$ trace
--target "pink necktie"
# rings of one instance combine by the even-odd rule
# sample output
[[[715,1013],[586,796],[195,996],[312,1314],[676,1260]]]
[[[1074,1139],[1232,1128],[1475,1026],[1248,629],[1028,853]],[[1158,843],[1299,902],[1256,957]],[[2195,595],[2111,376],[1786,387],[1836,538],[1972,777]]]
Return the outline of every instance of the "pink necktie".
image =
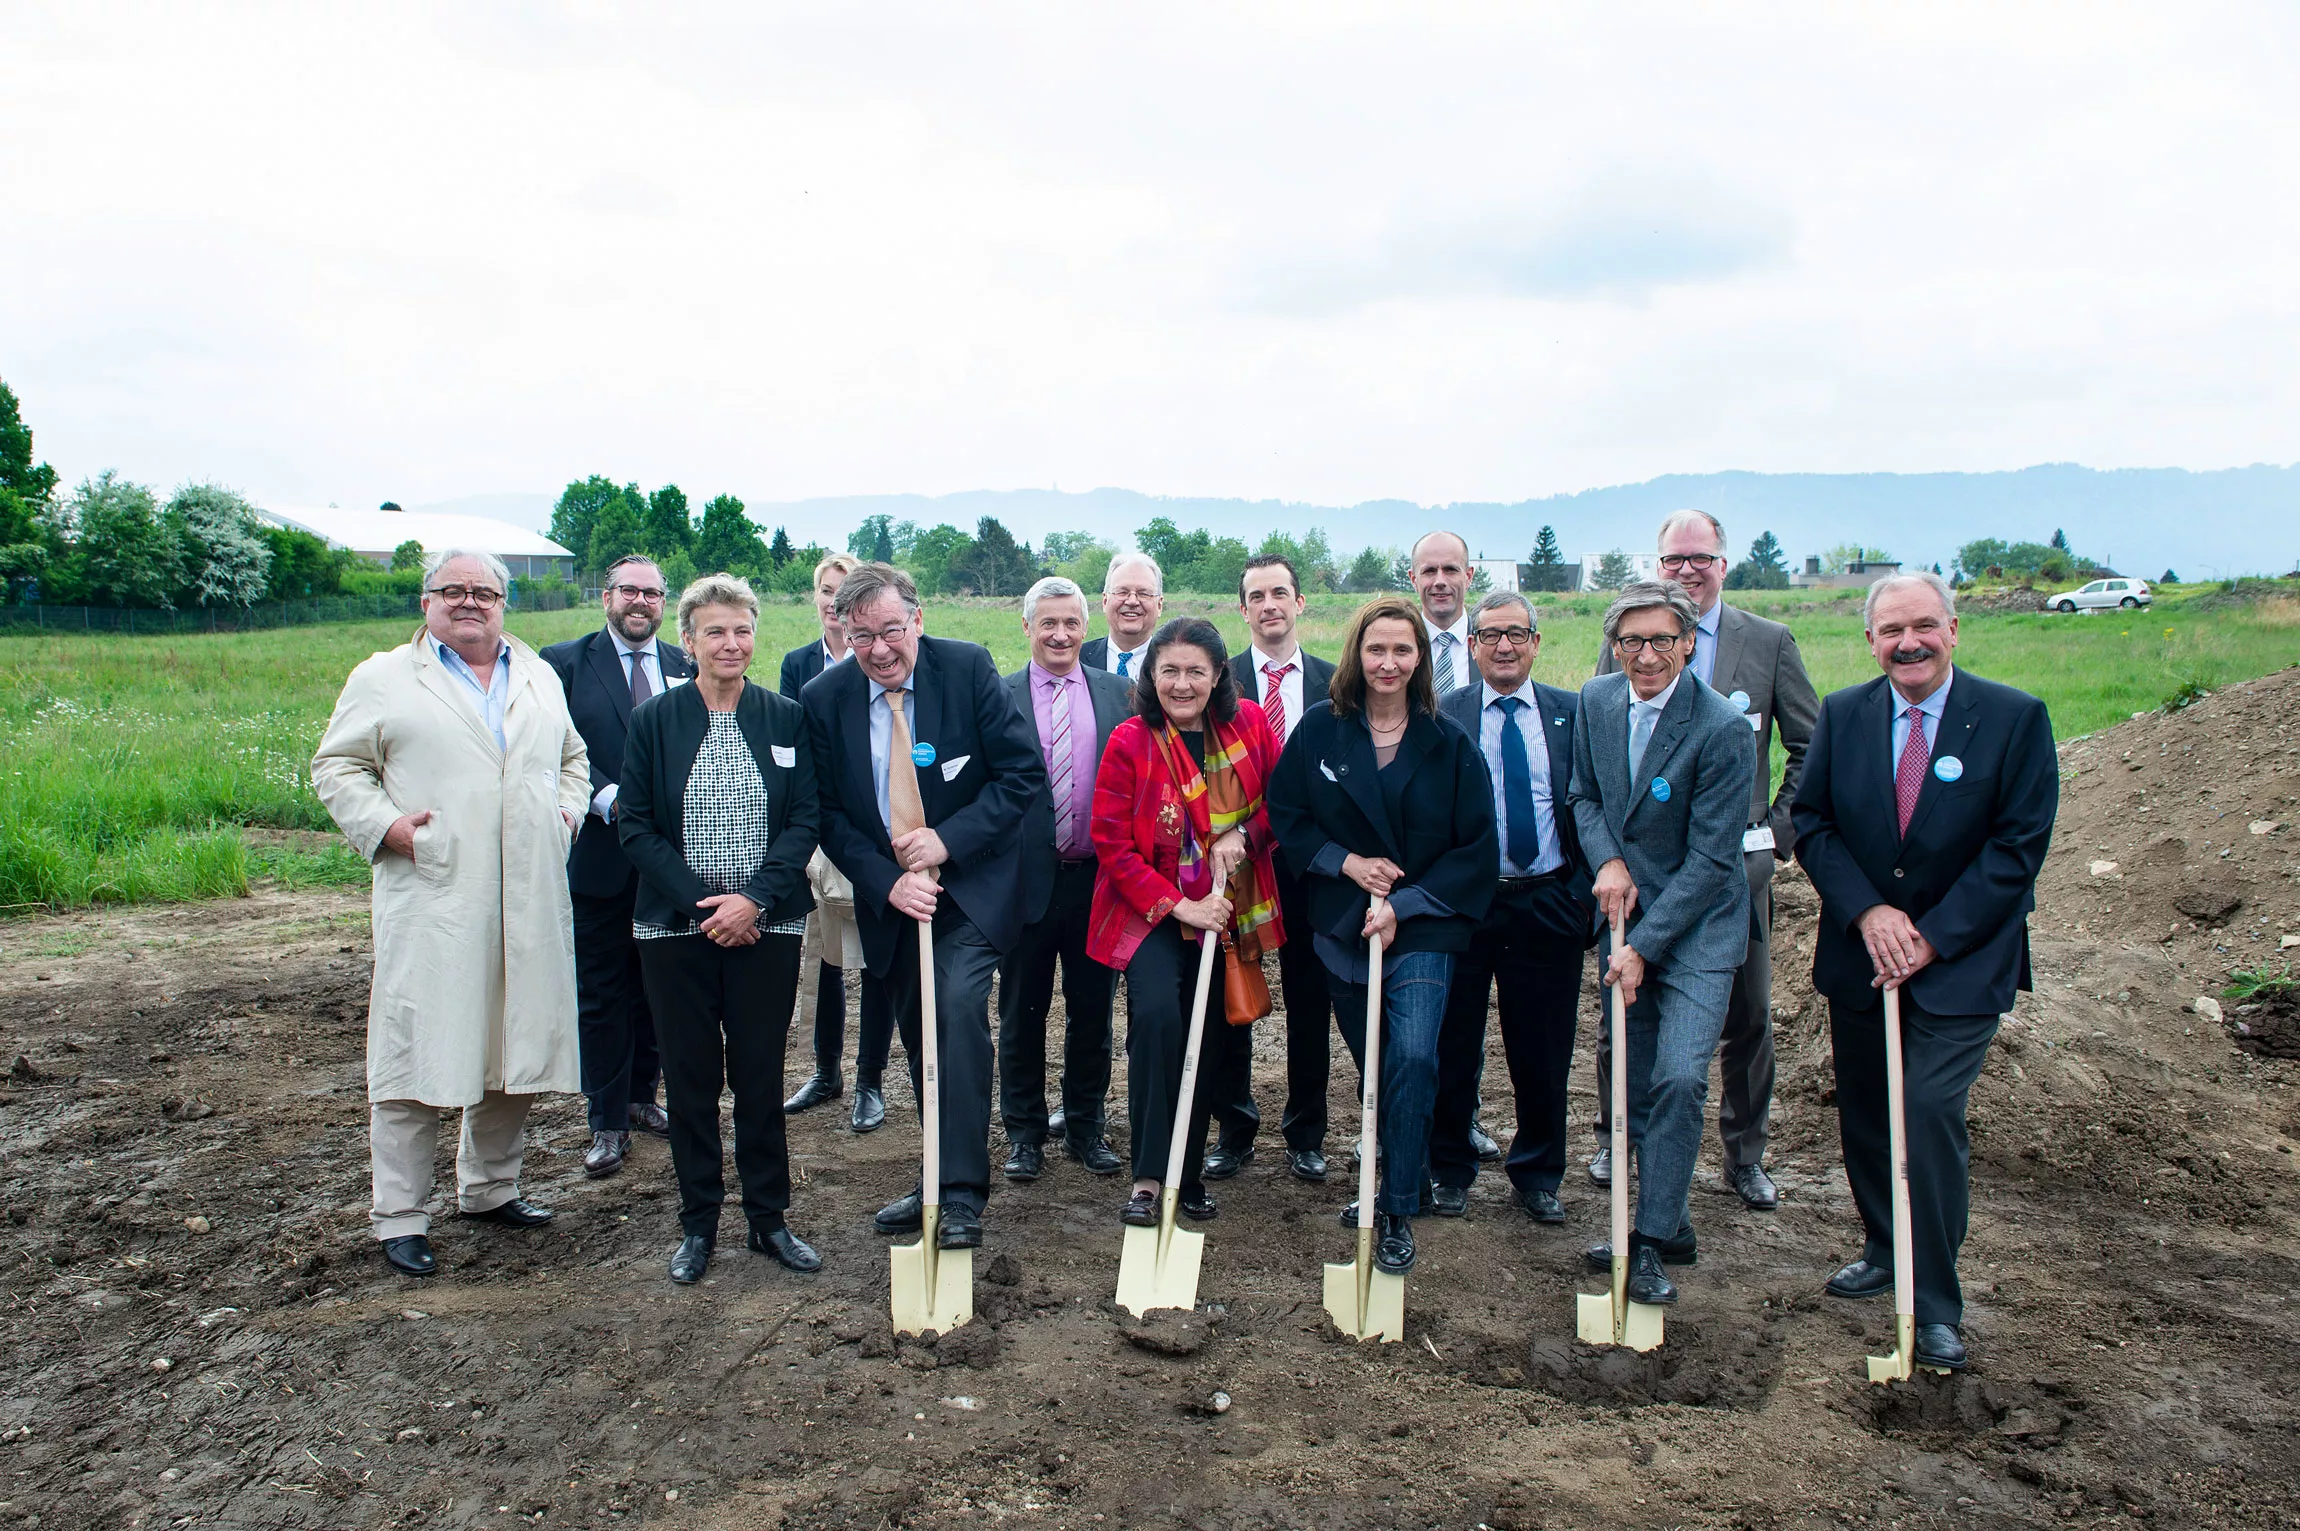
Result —
[[[1922,789],[1930,758],[1929,747],[1926,740],[1921,707],[1907,708],[1908,736],[1898,762],[1895,783],[1900,835],[1905,838]]]
[[[1296,667],[1292,664],[1279,665],[1267,663],[1261,668],[1268,681],[1262,707],[1281,749],[1287,740],[1287,717],[1282,687],[1284,677]]]

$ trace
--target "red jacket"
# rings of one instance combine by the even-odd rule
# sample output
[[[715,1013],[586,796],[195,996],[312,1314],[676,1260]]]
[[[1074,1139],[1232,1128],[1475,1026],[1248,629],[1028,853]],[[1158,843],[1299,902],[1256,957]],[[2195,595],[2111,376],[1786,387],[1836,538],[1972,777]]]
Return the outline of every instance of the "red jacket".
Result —
[[[1124,968],[1149,932],[1184,898],[1177,880],[1185,820],[1180,795],[1157,762],[1150,726],[1138,716],[1121,721],[1104,747],[1093,793],[1091,832],[1099,863],[1091,911],[1087,951],[1094,959],[1114,969]],[[1245,783],[1258,806],[1243,826],[1250,859],[1266,897],[1274,898],[1276,885],[1272,856],[1275,843],[1261,799],[1280,750],[1258,704],[1241,698],[1236,725],[1248,743],[1246,762],[1256,779]],[[1274,912],[1261,934],[1268,950],[1283,945],[1284,928]]]

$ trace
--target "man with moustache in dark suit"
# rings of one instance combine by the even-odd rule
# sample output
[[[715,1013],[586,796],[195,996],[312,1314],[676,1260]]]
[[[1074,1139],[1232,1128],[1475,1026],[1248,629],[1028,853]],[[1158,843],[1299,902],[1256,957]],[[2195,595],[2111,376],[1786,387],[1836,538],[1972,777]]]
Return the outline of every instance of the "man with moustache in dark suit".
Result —
[[[1797,856],[1821,897],[1813,983],[1829,1004],[1843,1159],[1866,1236],[1862,1257],[1828,1279],[1830,1295],[1857,1300],[1894,1290],[1889,1109],[1881,989],[1896,985],[1900,1000],[1917,1365],[1956,1370],[1968,1365],[1956,1268],[1970,1213],[1967,1101],[2003,1014],[2031,983],[2027,923],[2057,810],[2058,766],[2048,711],[2039,699],[1952,665],[1958,634],[1953,594],[1939,575],[1897,574],[1869,588],[1864,625],[1882,677],[1829,695],[1822,707],[1795,802]]]
[[[1009,1180],[1026,1183],[1041,1175],[1049,1124],[1045,1085],[1046,1028],[1059,961],[1067,1014],[1061,1088],[1063,1147],[1091,1173],[1114,1175],[1123,1163],[1105,1138],[1105,1104],[1112,1067],[1112,1009],[1115,975],[1085,951],[1098,860],[1089,834],[1094,781],[1110,732],[1133,711],[1129,685],[1115,675],[1080,663],[1088,613],[1083,591],[1067,578],[1049,577],[1035,583],[1023,598],[1023,621],[1032,657],[1006,680],[1019,710],[1030,723],[1046,764],[1047,792],[1033,802],[1023,828],[1022,932],[1000,965],[999,1061],[1001,1113],[1010,1151],[1002,1171]]]
[[[592,1141],[584,1159],[585,1174],[599,1179],[621,1170],[635,1129],[667,1137],[668,1117],[656,1100],[659,1072],[653,1020],[645,997],[632,925],[638,874],[624,852],[613,820],[626,733],[633,706],[695,673],[684,651],[657,638],[669,596],[661,572],[651,560],[634,555],[617,561],[605,574],[603,630],[541,649],[540,656],[559,675],[571,717],[587,748],[594,796],[568,858],[577,981],[580,1072]]]
[[[1140,663],[1162,614],[1163,575],[1155,558],[1141,551],[1116,554],[1106,569],[1102,604],[1108,635],[1088,640],[1081,649],[1081,662],[1090,668],[1109,671],[1132,684],[1137,680]]]

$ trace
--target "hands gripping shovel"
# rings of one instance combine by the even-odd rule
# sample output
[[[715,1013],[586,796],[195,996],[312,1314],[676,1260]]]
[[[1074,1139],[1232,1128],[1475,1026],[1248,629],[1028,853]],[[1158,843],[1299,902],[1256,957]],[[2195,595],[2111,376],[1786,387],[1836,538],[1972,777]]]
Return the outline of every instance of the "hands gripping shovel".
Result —
[[[1176,1227],[1179,1185],[1183,1172],[1212,975],[1220,945],[1220,933],[1208,930],[1203,937],[1166,1172],[1162,1187],[1159,1220],[1155,1227],[1129,1226],[1125,1231],[1116,1294],[1117,1304],[1139,1318],[1155,1308],[1194,1309],[1205,1235]],[[1212,885],[1215,898],[1223,895],[1225,878],[1218,872]]]
[[[1892,1184],[1893,1252],[1895,1315],[1895,1347],[1892,1355],[1867,1357],[1868,1379],[1877,1384],[1908,1380],[1912,1374],[1914,1352],[1913,1257],[1905,1112],[1905,1093],[1899,987],[1896,983],[1883,989]]]
[[[1374,1259],[1375,1175],[1382,1038],[1381,1026],[1383,945],[1378,935],[1369,938],[1368,1000],[1365,1031],[1361,1133],[1359,1144],[1358,1240],[1355,1261],[1323,1266],[1324,1308],[1337,1328],[1361,1342],[1372,1337],[1392,1343],[1403,1340],[1404,1277],[1376,1269]]]
[[[1611,1208],[1611,1280],[1609,1294],[1577,1294],[1577,1338],[1591,1345],[1625,1345],[1640,1352],[1657,1348],[1663,1341],[1663,1309],[1650,1305],[1630,1302],[1627,1297],[1630,1228],[1628,1196],[1629,1173],[1627,1087],[1629,1049],[1626,1033],[1626,1007],[1619,985],[1610,985],[1609,1012],[1614,1062],[1610,1108]],[[1612,950],[1619,951],[1625,942],[1624,922],[1617,917],[1611,925]]]

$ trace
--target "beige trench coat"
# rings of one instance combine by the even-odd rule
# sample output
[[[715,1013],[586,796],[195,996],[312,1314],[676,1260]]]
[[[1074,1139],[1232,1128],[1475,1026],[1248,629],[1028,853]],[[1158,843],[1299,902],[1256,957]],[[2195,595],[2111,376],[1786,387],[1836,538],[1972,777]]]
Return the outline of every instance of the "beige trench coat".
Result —
[[[373,977],[368,1034],[369,1099],[412,1100],[439,1107],[469,1106],[493,1089],[519,1094],[580,1088],[571,908],[566,864],[571,838],[561,808],[580,818],[590,799],[587,756],[555,674],[528,646],[509,638],[511,674],[504,722],[508,748],[499,750],[467,685],[443,667],[425,633],[408,644],[365,660],[349,677],[312,764],[314,788],[339,827],[373,866]],[[399,815],[428,809],[434,817],[415,831],[415,858],[380,853],[384,833]]]

